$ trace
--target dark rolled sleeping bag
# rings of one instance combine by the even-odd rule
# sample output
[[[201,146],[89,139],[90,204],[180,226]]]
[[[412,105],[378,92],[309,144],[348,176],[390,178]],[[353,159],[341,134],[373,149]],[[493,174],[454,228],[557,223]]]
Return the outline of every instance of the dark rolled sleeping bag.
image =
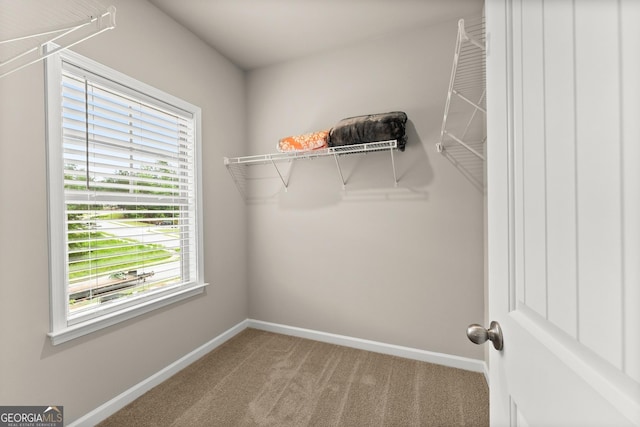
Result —
[[[397,140],[399,150],[404,151],[406,142],[405,127],[407,119],[407,115],[403,112],[390,112],[388,113],[373,114],[346,118],[337,123],[330,131],[328,139],[328,144],[330,147],[392,140]]]

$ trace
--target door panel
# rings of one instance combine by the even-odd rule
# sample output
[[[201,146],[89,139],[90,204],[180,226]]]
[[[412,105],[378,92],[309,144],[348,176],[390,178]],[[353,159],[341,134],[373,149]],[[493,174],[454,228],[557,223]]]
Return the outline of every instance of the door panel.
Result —
[[[621,89],[622,95],[622,138],[625,142],[622,153],[623,171],[622,177],[623,183],[640,183],[640,123],[638,119],[640,108],[640,28],[638,20],[640,5],[632,0],[624,0],[621,5],[620,13],[621,27],[621,53],[624,64],[621,74],[623,85]],[[623,248],[623,273],[625,286],[623,290],[624,300],[624,323],[625,327],[624,346],[625,351],[623,361],[626,373],[640,384],[640,333],[635,325],[640,325],[640,271],[637,267],[640,257],[640,195],[637,186],[625,185],[623,191],[623,237],[624,241]]]
[[[573,56],[566,54],[573,50],[573,24],[572,9],[563,6],[562,2],[545,2],[544,13],[544,21],[545,71],[544,76],[546,97],[552,97],[554,102],[545,103],[545,111],[546,171],[549,181],[554,185],[547,185],[546,203],[547,217],[547,266],[548,296],[548,320],[573,337],[577,338],[577,266],[576,229],[576,171],[574,93],[573,77],[574,73]]]
[[[640,385],[638,377],[640,330],[638,279],[640,178],[638,172],[640,161],[638,118],[640,114],[638,75],[640,1],[490,0],[487,5],[488,162],[489,316],[501,323],[506,343],[503,352],[490,351],[492,420],[495,425],[515,425],[521,418],[534,425],[640,425]]]
[[[528,0],[520,3],[522,17],[519,23],[521,27],[521,46],[518,50],[522,52],[522,65],[519,69],[521,75],[514,75],[514,87],[521,89],[521,104],[515,108],[521,108],[521,121],[516,123],[516,140],[515,154],[523,157],[518,162],[521,166],[518,175],[522,184],[521,191],[515,194],[518,198],[514,203],[522,205],[522,218],[526,218],[519,229],[523,233],[517,236],[522,245],[522,256],[517,258],[524,261],[516,266],[523,271],[518,275],[523,281],[517,295],[519,300],[541,315],[546,317],[547,305],[545,280],[546,266],[546,234],[544,194],[546,189],[545,170],[544,106],[543,49],[539,40],[542,36],[542,0]]]
[[[621,316],[622,312],[621,218],[621,160],[620,71],[621,62],[618,35],[618,9],[609,2],[592,1],[588,2],[576,2],[574,11],[575,21],[575,64],[577,151],[577,234],[579,287],[578,294],[579,313],[578,334],[579,341],[616,366],[621,368],[622,332]]]

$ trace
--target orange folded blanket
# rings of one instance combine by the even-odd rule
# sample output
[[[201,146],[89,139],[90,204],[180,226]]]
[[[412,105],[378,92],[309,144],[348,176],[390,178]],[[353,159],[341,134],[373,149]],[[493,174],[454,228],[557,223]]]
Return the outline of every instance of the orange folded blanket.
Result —
[[[329,130],[323,130],[305,134],[286,137],[279,140],[277,148],[280,152],[297,151],[305,151],[319,149],[328,147],[328,140]]]

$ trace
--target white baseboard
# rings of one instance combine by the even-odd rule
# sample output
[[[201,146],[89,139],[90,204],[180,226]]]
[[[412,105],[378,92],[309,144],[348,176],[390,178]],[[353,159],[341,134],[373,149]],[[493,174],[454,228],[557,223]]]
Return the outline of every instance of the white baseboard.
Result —
[[[489,379],[487,365],[484,361],[389,344],[307,329],[250,319],[246,319],[144,380],[68,425],[71,427],[89,427],[94,426],[164,381],[247,328],[251,328],[293,336],[359,349],[397,356],[471,371],[483,373],[488,383]]]
[[[102,421],[139,397],[211,351],[244,330],[248,327],[248,319],[246,319],[171,364],[112,399],[68,425],[71,427],[91,427]]]
[[[483,367],[483,373],[488,387],[490,384],[489,366],[488,365],[486,361],[482,361]]]
[[[482,373],[487,377],[488,375],[486,363],[482,360],[468,358],[395,345],[357,338],[284,325],[261,321],[252,319],[248,319],[248,327],[288,335],[354,348],[416,360]]]

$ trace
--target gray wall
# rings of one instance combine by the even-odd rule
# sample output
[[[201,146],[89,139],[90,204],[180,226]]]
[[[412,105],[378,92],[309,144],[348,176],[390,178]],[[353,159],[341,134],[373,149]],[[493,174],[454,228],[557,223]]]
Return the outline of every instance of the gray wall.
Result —
[[[116,30],[107,32],[76,47],[75,51],[199,106],[203,111],[204,220],[205,278],[210,284],[204,295],[52,348],[48,338],[49,322],[44,81],[42,64],[35,65],[0,80],[0,310],[0,404],[44,405],[63,404],[67,422],[76,419],[146,378],[248,317],[247,303],[245,206],[238,198],[222,162],[222,156],[244,144],[245,112],[244,73],[147,2],[140,0],[110,0],[118,9]]]
[[[483,360],[483,349],[468,342],[465,332],[468,323],[484,323],[483,269],[483,194],[434,148],[439,136],[457,29],[455,20],[441,25],[390,36],[298,60],[249,72],[247,78],[250,154],[274,152],[276,141],[281,137],[328,128],[344,117],[400,110],[409,116],[407,150],[395,156],[400,185],[394,189],[389,153],[346,157],[341,160],[348,187],[343,193],[335,163],[331,158],[300,161],[291,170],[289,190],[284,193],[275,172],[267,166],[254,167],[248,215],[250,315],[256,319]]]

